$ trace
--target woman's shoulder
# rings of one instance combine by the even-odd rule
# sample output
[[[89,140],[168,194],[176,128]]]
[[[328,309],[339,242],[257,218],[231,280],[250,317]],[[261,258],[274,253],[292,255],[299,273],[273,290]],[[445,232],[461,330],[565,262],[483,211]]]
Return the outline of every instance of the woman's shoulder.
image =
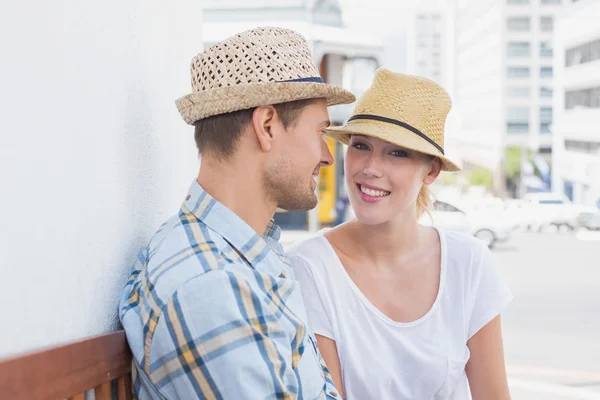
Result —
[[[329,245],[327,240],[324,235],[324,231],[320,231],[294,243],[287,249],[286,254],[291,261],[293,262],[299,259],[310,262],[318,261],[329,256]]]
[[[489,257],[490,251],[484,242],[471,235],[465,233],[454,231],[439,229],[438,230],[444,248],[446,257],[448,262],[458,261],[458,264],[463,265],[467,264],[476,267]],[[468,263],[465,261],[471,261]]]

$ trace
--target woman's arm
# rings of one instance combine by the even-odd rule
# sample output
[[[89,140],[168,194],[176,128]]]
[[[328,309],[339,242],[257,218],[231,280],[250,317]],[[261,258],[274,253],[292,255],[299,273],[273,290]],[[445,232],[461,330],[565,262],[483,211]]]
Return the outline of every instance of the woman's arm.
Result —
[[[341,368],[337,350],[336,342],[329,338],[316,334],[317,341],[317,345],[330,372],[334,383],[342,399],[344,398],[344,391],[342,383]]]
[[[467,343],[471,355],[466,367],[466,371],[473,400],[505,400],[510,399],[510,395],[507,380],[502,340],[500,316],[497,316],[477,332],[471,338]]]

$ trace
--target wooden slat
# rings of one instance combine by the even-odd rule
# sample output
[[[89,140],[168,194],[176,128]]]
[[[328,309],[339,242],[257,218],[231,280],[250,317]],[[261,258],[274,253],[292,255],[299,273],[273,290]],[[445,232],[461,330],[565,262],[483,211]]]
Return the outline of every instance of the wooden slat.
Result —
[[[132,379],[131,374],[127,374],[123,377],[119,378],[117,382],[118,388],[118,400],[132,400],[133,396],[132,395]]]
[[[0,362],[0,391],[2,399],[21,400],[64,399],[93,388],[129,373],[131,369],[131,355],[126,340],[124,331],[117,331],[26,355],[6,360]]]
[[[95,400],[112,400],[112,393],[111,382],[107,382],[95,387],[94,394],[95,392]]]
[[[76,395],[70,398],[70,400],[85,400],[85,392],[77,394]]]

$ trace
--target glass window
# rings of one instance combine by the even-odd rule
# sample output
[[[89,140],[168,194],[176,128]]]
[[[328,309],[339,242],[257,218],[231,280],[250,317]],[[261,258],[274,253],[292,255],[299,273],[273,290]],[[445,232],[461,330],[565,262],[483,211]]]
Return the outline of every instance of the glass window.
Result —
[[[507,4],[529,4],[530,2],[530,0],[507,0]]]
[[[530,109],[527,107],[507,107],[507,122],[528,122],[529,120]]]
[[[510,32],[528,32],[530,29],[530,17],[509,17],[507,20],[507,30]]]
[[[571,66],[594,61],[600,60],[600,39],[596,39],[596,40],[586,43],[567,49],[565,56],[565,60],[566,66]]]
[[[529,77],[530,75],[530,71],[529,67],[509,67],[507,70],[507,76],[510,77]]]
[[[553,32],[554,28],[554,21],[553,17],[545,16],[540,18],[540,27],[541,31],[546,32]]]
[[[591,43],[590,47],[590,57],[591,61],[593,61],[600,60],[600,39],[598,39]]]
[[[593,108],[600,108],[600,87],[596,87],[598,88],[589,89],[590,93],[590,107]]]
[[[520,98],[526,98],[530,96],[530,88],[528,87],[508,87],[507,90],[507,94],[509,97]]]
[[[565,109],[572,109],[576,107],[590,107],[591,100],[590,98],[590,94],[589,90],[585,89],[583,90],[579,90],[567,91],[565,94]]]
[[[550,199],[542,199],[544,200],[539,200],[539,204],[555,205],[556,204],[563,204],[565,203],[561,200],[557,199],[556,200]]]
[[[507,45],[507,55],[510,57],[526,57],[530,55],[530,42],[509,42]]]
[[[541,4],[558,5],[560,5],[562,2],[562,0],[541,0]]]
[[[542,86],[541,88],[540,86],[540,97],[552,97],[553,95],[553,89],[549,87]]]
[[[551,42],[541,42],[540,45],[540,56],[543,57],[551,57],[553,56],[553,52],[552,45],[549,43]]]
[[[551,133],[550,128],[550,124],[548,123],[540,123],[540,133],[543,134],[547,134]]]
[[[547,123],[552,122],[552,116],[553,112],[552,107],[540,107],[540,121],[543,123]]]
[[[457,212],[462,213],[462,211],[451,205],[447,203],[440,201],[436,200],[433,205],[434,210],[436,211]]]
[[[541,67],[540,70],[540,76],[543,77],[552,77],[553,75],[553,68],[551,67]]]
[[[507,125],[507,132],[510,133],[528,133],[529,129],[529,124],[527,123],[516,123],[508,122]]]

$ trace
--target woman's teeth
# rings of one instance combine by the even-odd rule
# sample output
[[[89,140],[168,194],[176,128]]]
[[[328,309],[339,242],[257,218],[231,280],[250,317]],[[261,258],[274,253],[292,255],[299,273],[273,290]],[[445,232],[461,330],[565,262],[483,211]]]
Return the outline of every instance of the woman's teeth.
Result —
[[[369,188],[363,187],[365,186],[360,185],[360,190],[364,193],[370,196],[377,197],[381,197],[386,196],[390,194],[390,192],[386,191],[374,190]]]

